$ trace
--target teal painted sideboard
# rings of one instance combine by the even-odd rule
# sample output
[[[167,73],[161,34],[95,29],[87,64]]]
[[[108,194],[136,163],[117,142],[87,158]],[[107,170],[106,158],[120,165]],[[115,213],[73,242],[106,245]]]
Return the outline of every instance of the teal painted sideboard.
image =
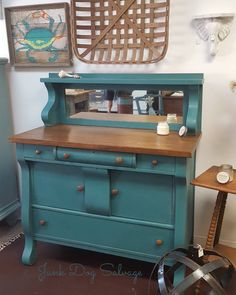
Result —
[[[79,80],[71,78],[60,79],[56,74],[50,74],[48,78],[41,79],[48,89],[49,98],[41,116],[46,125],[27,132],[12,136],[11,141],[17,144],[17,157],[22,169],[22,215],[25,238],[25,246],[22,259],[24,264],[33,264],[36,258],[36,241],[41,241],[65,245],[147,261],[154,262],[167,251],[176,247],[185,247],[192,242],[193,234],[194,204],[194,193],[190,181],[194,177],[196,148],[201,135],[201,107],[203,74],[142,74],[138,75],[120,74],[83,74]],[[76,116],[68,118],[64,90],[69,88],[94,89],[121,89],[182,90],[184,94],[182,123],[171,124],[171,133],[166,136],[157,136],[156,131],[156,123],[164,118],[157,116],[140,116],[117,114],[80,113]],[[188,126],[189,132],[187,136],[180,137],[177,131],[181,124]]]
[[[10,224],[15,222],[17,217],[16,213],[16,209],[20,206],[18,195],[16,172],[15,152],[12,145],[8,141],[8,137],[12,134],[13,130],[12,125],[12,118],[11,114],[7,80],[6,78],[5,67],[8,61],[8,60],[4,58],[0,58],[0,124],[1,128],[0,135],[0,186],[1,190],[0,195],[0,220],[4,219]]]

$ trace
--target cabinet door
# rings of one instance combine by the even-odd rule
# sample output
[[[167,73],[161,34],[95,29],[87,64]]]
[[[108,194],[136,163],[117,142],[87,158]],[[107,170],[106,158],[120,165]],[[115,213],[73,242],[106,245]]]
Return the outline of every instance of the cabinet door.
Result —
[[[167,224],[173,224],[174,200],[174,176],[143,173],[126,172],[118,171],[111,171],[111,190],[116,192],[115,196],[112,197],[112,215],[149,221]]]
[[[83,211],[84,195],[84,180],[81,168],[80,167],[65,165],[60,165],[47,163],[31,162],[30,168],[31,172],[31,189],[32,203],[42,205],[59,208],[69,209]]]

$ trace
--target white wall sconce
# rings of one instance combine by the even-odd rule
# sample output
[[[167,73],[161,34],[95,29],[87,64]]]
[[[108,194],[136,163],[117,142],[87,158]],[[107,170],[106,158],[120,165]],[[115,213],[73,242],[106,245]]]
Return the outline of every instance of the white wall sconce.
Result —
[[[208,42],[209,52],[211,56],[215,56],[217,54],[219,47],[220,42],[222,41],[229,35],[230,31],[230,24],[234,18],[234,14],[232,13],[216,13],[218,14],[213,14],[199,15],[194,17],[193,22],[194,20],[194,25],[200,38],[203,40]]]

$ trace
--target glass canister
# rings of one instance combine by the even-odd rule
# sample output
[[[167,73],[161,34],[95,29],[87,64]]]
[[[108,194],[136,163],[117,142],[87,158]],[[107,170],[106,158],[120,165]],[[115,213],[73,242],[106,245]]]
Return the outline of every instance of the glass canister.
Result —
[[[168,135],[169,133],[169,126],[167,122],[165,121],[161,122],[159,122],[157,126],[157,134],[160,135]]]
[[[177,114],[173,113],[168,113],[167,116],[167,121],[169,124],[172,123],[177,123]]]
[[[232,181],[233,179],[233,169],[232,165],[228,164],[222,164],[219,168],[216,178],[219,183],[224,184]]]

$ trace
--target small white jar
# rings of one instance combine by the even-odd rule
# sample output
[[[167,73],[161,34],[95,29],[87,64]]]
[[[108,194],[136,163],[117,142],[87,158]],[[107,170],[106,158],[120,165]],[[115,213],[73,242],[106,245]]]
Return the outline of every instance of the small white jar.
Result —
[[[167,122],[165,121],[161,122],[159,122],[157,126],[157,134],[160,135],[168,135],[169,133],[169,126]]]

